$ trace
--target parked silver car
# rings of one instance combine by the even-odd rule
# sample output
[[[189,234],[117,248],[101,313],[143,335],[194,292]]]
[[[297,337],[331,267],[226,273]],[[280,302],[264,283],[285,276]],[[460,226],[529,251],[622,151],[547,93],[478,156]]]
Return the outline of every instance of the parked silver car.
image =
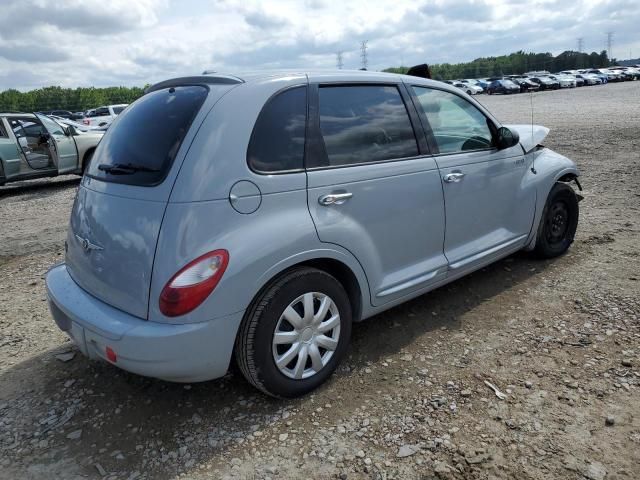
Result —
[[[64,125],[50,117],[42,114],[9,113],[0,115],[0,186],[8,182],[74,173],[82,174],[104,132],[95,132],[81,133],[69,125]]]
[[[105,135],[80,186],[71,215],[65,263],[52,267],[46,278],[51,312],[59,327],[70,335],[84,354],[135,373],[178,382],[204,381],[224,375],[233,356],[251,384],[273,396],[294,397],[316,388],[329,377],[347,351],[352,325],[524,248],[547,258],[562,254],[571,245],[578,222],[578,197],[567,183],[580,174],[574,162],[540,145],[549,129],[530,125],[502,126],[484,107],[455,87],[420,78],[384,73],[342,72],[260,73],[239,76],[209,75],[173,79],[155,85],[119,115]]]

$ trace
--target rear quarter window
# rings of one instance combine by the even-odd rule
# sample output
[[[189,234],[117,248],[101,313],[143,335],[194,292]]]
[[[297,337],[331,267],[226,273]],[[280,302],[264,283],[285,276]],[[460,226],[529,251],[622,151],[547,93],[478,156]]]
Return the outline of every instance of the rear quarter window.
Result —
[[[247,153],[247,161],[251,169],[260,173],[281,173],[299,171],[303,169],[307,106],[307,90],[306,86],[290,88],[278,93],[266,103],[259,115],[252,133]]]
[[[176,155],[194,119],[208,95],[208,88],[203,86],[181,86],[151,92],[140,98],[121,113],[107,131],[97,148],[89,168],[88,175],[97,179],[110,182],[142,186],[155,186],[163,181],[172,165]]]

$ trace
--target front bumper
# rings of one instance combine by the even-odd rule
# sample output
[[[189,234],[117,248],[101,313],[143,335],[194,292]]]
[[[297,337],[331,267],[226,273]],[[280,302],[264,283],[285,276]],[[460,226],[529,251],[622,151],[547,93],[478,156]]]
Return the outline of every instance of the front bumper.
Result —
[[[67,333],[83,353],[90,358],[104,360],[132,373],[178,382],[193,382],[209,380],[223,376],[227,371],[231,357],[236,334],[244,312],[240,312],[206,322],[190,324],[168,324],[148,321],[128,314],[105,303],[90,295],[77,285],[70,276],[65,265],[61,263],[48,271],[46,278],[47,291],[50,310],[59,328]],[[109,346],[116,355],[116,362],[108,360],[106,350]]]

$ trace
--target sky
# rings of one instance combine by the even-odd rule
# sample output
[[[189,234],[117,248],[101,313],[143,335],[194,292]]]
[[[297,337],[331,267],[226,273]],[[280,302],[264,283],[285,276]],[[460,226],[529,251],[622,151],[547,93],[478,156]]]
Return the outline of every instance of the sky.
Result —
[[[338,52],[343,52],[343,68],[361,68],[360,43],[367,39],[368,69],[379,70],[390,66],[469,61],[477,57],[507,54],[519,50],[557,54],[565,50],[577,50],[578,38],[583,38],[584,51],[600,51],[606,48],[606,32],[614,32],[612,54],[619,59],[640,57],[640,12],[637,0],[350,0],[0,0],[0,90],[11,88],[25,90],[52,85],[67,87],[88,86],[138,86],[177,76],[198,74],[207,69],[232,73],[250,70],[280,68],[336,68]]]

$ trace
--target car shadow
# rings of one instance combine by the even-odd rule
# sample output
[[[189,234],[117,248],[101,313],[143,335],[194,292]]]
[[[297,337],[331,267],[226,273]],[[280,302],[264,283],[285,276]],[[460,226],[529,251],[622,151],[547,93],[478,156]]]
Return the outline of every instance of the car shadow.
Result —
[[[40,193],[44,194],[51,193],[77,185],[80,181],[82,177],[74,176],[63,179],[57,179],[53,180],[49,179],[43,179],[23,181],[13,183],[9,183],[3,186],[0,186],[0,198],[10,197],[30,193]]]
[[[338,398],[352,395],[350,384],[357,373],[370,364],[395,354],[412,345],[417,338],[442,327],[452,330],[460,329],[461,318],[492,298],[510,290],[544,271],[553,262],[534,260],[527,254],[519,253],[363,322],[354,325],[351,348],[343,368],[316,393],[293,401],[272,399],[256,391],[234,370],[221,379],[192,385],[175,384],[129,374],[107,364],[90,362],[78,353],[66,364],[55,358],[66,346],[45,352],[13,366],[0,375],[0,405],[5,402],[4,410],[0,409],[0,416],[23,415],[24,428],[32,435],[39,435],[45,427],[40,421],[54,410],[58,418],[71,408],[73,415],[66,425],[47,434],[50,441],[45,450],[51,461],[74,458],[85,476],[96,476],[96,469],[85,461],[88,456],[108,471],[124,468],[115,458],[118,451],[125,455],[128,470],[144,470],[157,479],[173,478],[183,470],[175,466],[186,461],[173,458],[181,456],[180,447],[187,446],[194,463],[190,468],[197,469],[202,464],[222,457],[230,448],[243,442],[252,431],[276,424],[317,397]],[[82,428],[82,440],[68,440],[66,434]],[[44,453],[31,445],[33,459]],[[485,319],[479,317],[477,334],[482,335],[481,329]],[[570,256],[555,261],[572,262]]]

